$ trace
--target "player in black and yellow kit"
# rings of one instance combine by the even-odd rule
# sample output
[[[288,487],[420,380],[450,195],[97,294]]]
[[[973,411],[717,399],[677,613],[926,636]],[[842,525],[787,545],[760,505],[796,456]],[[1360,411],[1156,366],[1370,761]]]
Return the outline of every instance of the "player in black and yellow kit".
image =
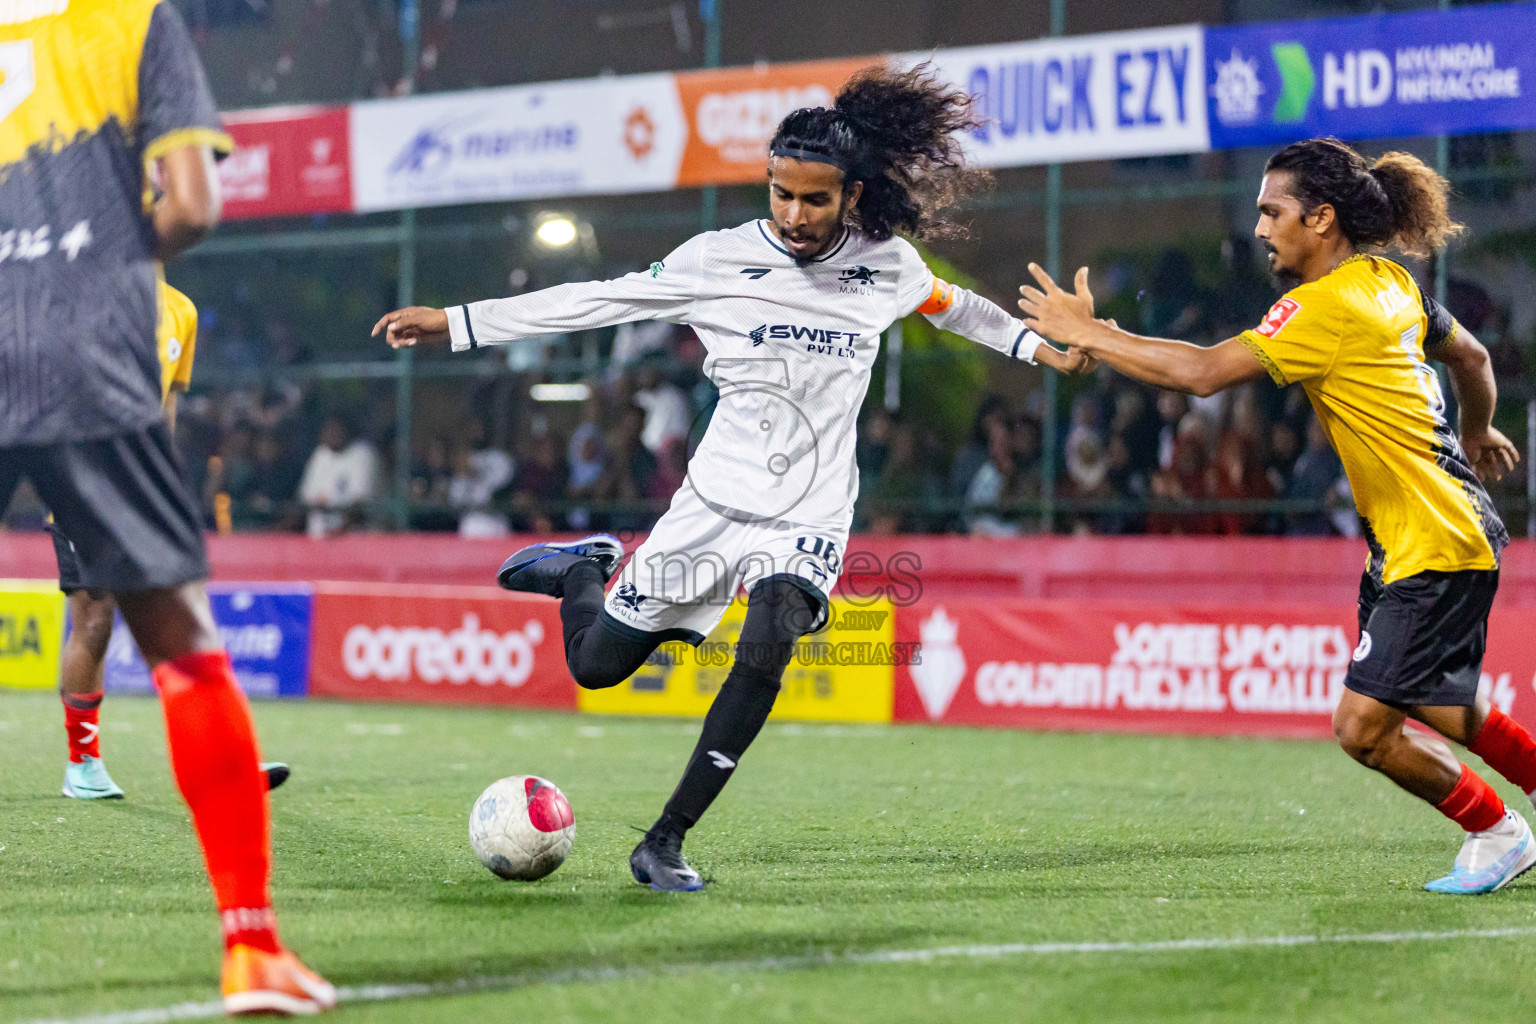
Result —
[[[334,1004],[334,990],[280,946],[271,905],[269,817],[251,715],[222,648],[203,585],[208,569],[197,509],[182,479],[161,405],[156,339],[159,264],[197,242],[216,225],[221,210],[213,153],[230,148],[189,35],[172,5],[160,0],[19,0],[0,4],[0,379],[0,507],[23,476],[31,481],[77,554],[81,586],[111,592],[152,671],[161,697],[174,776],[192,814],[225,930],[224,999],[229,1012],[314,1012]],[[146,203],[146,166],[158,166],[161,195]]]
[[[84,587],[74,546],[58,527],[51,530],[58,564],[60,590],[67,595],[71,628],[60,655],[60,695],[64,710],[68,755],[62,794],[76,799],[120,799],[125,794],[108,773],[100,753],[99,710],[102,702],[105,659],[111,638],[116,605],[109,592]],[[197,337],[197,310],[190,298],[162,281],[159,286],[159,320],[157,340],[161,395],[169,427],[174,431],[178,396],[190,387]],[[279,761],[261,765],[269,791],[289,778],[290,768]]]
[[[1258,199],[1257,236],[1267,249],[1272,273],[1289,289],[1254,329],[1209,348],[1133,335],[1095,318],[1085,267],[1069,294],[1032,264],[1039,286],[1020,289],[1027,323],[1036,330],[1155,386],[1205,395],[1267,374],[1278,385],[1300,384],[1345,467],[1371,550],[1359,597],[1361,635],[1334,718],[1334,730],[1345,751],[1445,813],[1469,833],[1450,875],[1426,885],[1431,891],[1468,894],[1494,891],[1536,864],[1536,840],[1525,820],[1438,740],[1404,726],[1410,716],[1467,747],[1528,794],[1536,790],[1536,740],[1478,693],[1489,612],[1497,585],[1500,553],[1509,539],[1479,478],[1501,478],[1519,459],[1513,445],[1491,425],[1497,391],[1486,350],[1397,264],[1375,253],[1392,244],[1409,253],[1427,253],[1461,228],[1447,215],[1447,182],[1409,153],[1389,153],[1372,164],[1337,139],[1313,139],[1291,145],[1269,159]],[[1439,379],[1429,359],[1445,364],[1460,405],[1459,432],[1448,424]]]

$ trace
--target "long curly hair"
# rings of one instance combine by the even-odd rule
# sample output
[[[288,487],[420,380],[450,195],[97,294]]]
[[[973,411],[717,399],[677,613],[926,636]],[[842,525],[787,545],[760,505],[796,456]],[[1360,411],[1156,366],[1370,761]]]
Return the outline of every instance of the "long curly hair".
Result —
[[[1463,231],[1463,226],[1452,219],[1448,210],[1449,182],[1417,157],[1402,151],[1387,152],[1373,163],[1337,138],[1325,137],[1295,142],[1271,156],[1264,171],[1285,171],[1292,174],[1291,192],[1308,215],[1325,203],[1333,206],[1342,232],[1355,247],[1383,248],[1391,244],[1412,255],[1426,255]]]
[[[966,234],[966,227],[948,220],[943,212],[992,179],[987,171],[965,167],[959,135],[980,126],[982,119],[974,113],[968,93],[941,82],[927,61],[904,72],[880,64],[860,71],[840,89],[831,108],[803,108],[790,113],[779,125],[769,149],[782,147],[825,155],[844,170],[844,193],[861,181],[864,193],[850,215],[851,225],[879,241],[900,231],[919,238],[952,237]]]

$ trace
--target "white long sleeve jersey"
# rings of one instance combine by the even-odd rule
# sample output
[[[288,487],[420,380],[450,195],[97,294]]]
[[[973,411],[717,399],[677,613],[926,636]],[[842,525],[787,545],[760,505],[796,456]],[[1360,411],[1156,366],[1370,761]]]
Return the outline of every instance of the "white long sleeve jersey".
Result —
[[[856,420],[867,390],[881,335],[895,321],[920,309],[935,324],[1012,357],[1032,362],[1041,339],[995,303],[935,278],[912,245],[900,237],[879,242],[851,229],[823,255],[805,263],[792,259],[763,220],[695,236],[649,269],[608,281],[568,284],[509,298],[477,302],[447,309],[454,351],[650,318],[692,326],[708,352],[703,370],[719,388],[719,401],[688,467],[688,484],[720,515],[742,522],[779,521],[847,533],[859,485],[855,456]]]

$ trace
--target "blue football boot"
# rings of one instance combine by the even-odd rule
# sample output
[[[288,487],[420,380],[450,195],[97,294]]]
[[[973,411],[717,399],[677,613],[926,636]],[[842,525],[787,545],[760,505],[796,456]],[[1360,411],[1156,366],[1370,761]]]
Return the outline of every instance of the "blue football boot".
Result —
[[[1425,884],[1425,890],[1437,893],[1471,895],[1490,893],[1500,889],[1536,864],[1536,839],[1525,819],[1513,810],[1507,810],[1505,816],[1491,830],[1469,833],[1449,875]]]
[[[498,584],[506,590],[542,594],[558,598],[563,597],[565,574],[572,566],[589,560],[603,572],[605,582],[615,574],[624,554],[623,545],[617,538],[604,534],[597,534],[572,542],[535,544],[517,551],[502,564],[497,577]]]

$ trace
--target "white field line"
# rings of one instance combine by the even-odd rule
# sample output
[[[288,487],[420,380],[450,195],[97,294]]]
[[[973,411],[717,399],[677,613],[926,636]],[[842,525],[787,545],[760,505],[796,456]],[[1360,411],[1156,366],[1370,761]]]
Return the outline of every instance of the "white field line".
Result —
[[[843,965],[919,964],[952,959],[989,959],[1059,955],[1131,954],[1300,947],[1317,945],[1374,944],[1499,939],[1536,936],[1536,927],[1348,934],[1205,938],[1143,942],[1067,942],[964,945],[916,949],[851,952],[624,967],[569,968],[461,979],[449,982],[350,986],[337,990],[342,1003],[354,1003],[451,996],[539,985],[566,985],[609,982],[697,972],[784,971]],[[223,1016],[222,1002],[211,1001],[79,1017],[27,1021],[20,1024],[168,1024],[176,1021],[208,1019]]]

